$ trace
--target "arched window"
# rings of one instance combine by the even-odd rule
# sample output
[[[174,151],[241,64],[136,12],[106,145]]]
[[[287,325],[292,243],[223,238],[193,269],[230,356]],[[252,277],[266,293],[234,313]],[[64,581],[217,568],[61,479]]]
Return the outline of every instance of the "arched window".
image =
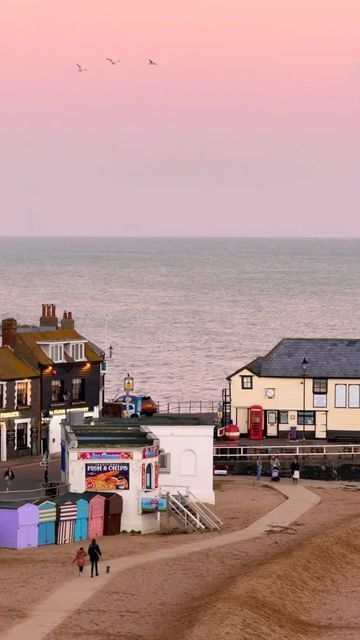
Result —
[[[192,450],[184,450],[181,455],[180,464],[180,475],[187,476],[196,476],[196,453]]]
[[[153,471],[152,464],[150,463],[148,463],[146,467],[146,489],[152,489],[153,487]]]

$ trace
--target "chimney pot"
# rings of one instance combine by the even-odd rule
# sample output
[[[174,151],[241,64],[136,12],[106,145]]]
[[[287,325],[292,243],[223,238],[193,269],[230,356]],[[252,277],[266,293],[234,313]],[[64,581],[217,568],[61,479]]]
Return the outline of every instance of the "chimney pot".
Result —
[[[45,316],[46,314],[46,305],[44,304],[42,304],[42,316]]]
[[[14,347],[15,337],[17,329],[17,323],[16,319],[12,318],[7,318],[2,321],[2,346],[8,346],[12,348]]]

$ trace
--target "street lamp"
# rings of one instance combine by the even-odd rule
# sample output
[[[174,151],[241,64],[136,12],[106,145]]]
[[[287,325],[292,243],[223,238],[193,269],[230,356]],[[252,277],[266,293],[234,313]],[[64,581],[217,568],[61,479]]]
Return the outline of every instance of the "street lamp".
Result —
[[[306,386],[305,388],[306,378],[307,368],[308,362],[305,356],[302,362],[303,376],[303,439],[305,439],[305,417],[306,397]]]

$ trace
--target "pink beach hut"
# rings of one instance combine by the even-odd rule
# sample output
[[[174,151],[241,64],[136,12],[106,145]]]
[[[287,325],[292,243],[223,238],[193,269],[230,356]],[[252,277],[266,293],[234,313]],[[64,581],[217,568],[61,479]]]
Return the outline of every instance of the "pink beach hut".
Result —
[[[99,537],[103,535],[104,529],[105,498],[104,496],[97,494],[91,497],[89,495],[90,492],[86,492],[86,497],[89,501],[89,505],[88,536],[90,539]]]
[[[20,549],[38,546],[38,534],[39,512],[38,506],[30,503],[18,502],[2,502],[0,505],[0,547]]]

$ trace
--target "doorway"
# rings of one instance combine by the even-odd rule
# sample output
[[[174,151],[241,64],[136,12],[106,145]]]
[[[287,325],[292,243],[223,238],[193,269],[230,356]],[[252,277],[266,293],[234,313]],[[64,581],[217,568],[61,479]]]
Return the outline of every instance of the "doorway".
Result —
[[[278,410],[267,410],[263,413],[265,413],[265,437],[278,437]]]

